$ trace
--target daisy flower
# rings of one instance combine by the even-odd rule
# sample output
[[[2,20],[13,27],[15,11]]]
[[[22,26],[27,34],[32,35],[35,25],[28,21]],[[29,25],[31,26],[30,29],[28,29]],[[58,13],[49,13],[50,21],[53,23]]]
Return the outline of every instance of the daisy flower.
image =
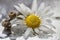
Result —
[[[24,15],[20,15],[18,17],[22,18],[22,21],[21,21],[22,23],[21,24],[23,25],[21,27],[25,27],[27,28],[25,33],[23,34],[23,37],[26,39],[27,39],[29,36],[35,36],[35,35],[38,35],[38,37],[41,37],[42,35],[45,35],[46,36],[46,35],[50,35],[52,34],[55,33],[55,30],[56,29],[55,26],[52,25],[51,17],[54,13],[53,13],[53,10],[52,11],[50,6],[47,6],[47,8],[44,3],[41,3],[39,7],[37,7],[37,0],[33,0],[32,6],[31,9],[27,7],[26,5],[24,5],[22,2],[21,4],[18,3],[18,5],[14,5],[15,8]],[[23,21],[23,22],[22,21]]]

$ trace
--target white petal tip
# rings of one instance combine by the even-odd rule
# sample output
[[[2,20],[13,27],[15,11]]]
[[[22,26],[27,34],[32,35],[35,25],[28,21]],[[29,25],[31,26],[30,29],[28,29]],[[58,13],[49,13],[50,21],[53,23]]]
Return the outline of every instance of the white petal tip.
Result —
[[[32,10],[34,13],[37,9],[37,0],[33,0],[32,6]]]
[[[42,2],[39,7],[38,9],[41,10],[45,8],[45,4],[46,3]]]

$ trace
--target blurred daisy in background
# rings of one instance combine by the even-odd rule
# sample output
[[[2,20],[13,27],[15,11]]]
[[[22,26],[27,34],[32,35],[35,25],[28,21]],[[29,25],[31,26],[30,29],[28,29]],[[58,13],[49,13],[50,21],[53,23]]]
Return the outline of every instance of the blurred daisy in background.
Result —
[[[40,4],[39,8],[37,5],[37,0],[33,0],[32,6],[31,9],[27,7],[27,6],[22,3],[20,5],[18,2],[18,5],[14,5],[14,6],[17,10],[23,14],[24,15],[20,15],[16,17],[18,18],[22,18],[20,22],[22,22],[21,25],[22,28],[23,26],[22,31],[25,26],[26,29],[24,30],[26,30],[24,34],[23,35],[23,36],[26,40],[29,36],[33,37],[31,36],[37,36],[41,38],[42,36],[42,38],[52,36],[55,32],[56,34],[55,28],[56,30],[55,26],[52,25],[52,20],[51,19],[52,15],[54,15],[53,11],[50,6],[48,6],[46,7],[44,3],[44,2]]]

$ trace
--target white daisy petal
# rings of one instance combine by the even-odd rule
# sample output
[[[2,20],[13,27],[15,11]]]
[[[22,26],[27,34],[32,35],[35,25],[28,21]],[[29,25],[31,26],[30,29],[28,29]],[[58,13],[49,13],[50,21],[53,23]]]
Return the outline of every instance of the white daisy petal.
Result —
[[[42,33],[41,34],[37,36],[40,38],[43,38],[45,40],[44,38],[46,38],[46,39],[47,40],[47,38],[51,37],[52,37],[52,34],[48,34]]]
[[[26,18],[22,15],[16,16],[19,18],[24,19]]]
[[[20,12],[21,12],[20,6],[19,8],[17,5],[16,5],[13,6]]]
[[[34,33],[33,30],[29,33],[28,37],[33,37],[36,36],[32,33]]]
[[[25,16],[26,14],[25,13],[21,8],[16,5],[14,5],[15,8]]]
[[[42,24],[49,23],[49,24],[52,23],[52,20],[48,18],[42,18]]]
[[[50,14],[54,13],[52,9],[45,15],[52,15]]]
[[[42,18],[48,18],[53,16],[54,15],[53,11],[49,11],[48,13],[42,16]]]
[[[52,25],[52,20],[48,18],[46,18],[44,19],[43,17],[42,21],[42,25],[46,25],[50,26],[50,28],[56,29],[56,27]]]
[[[50,30],[48,31],[55,33],[56,32],[55,29],[51,28],[51,26],[47,26],[43,25],[45,27],[48,29]]]
[[[44,12],[40,11],[36,11],[35,15],[40,16],[38,17],[43,17],[43,14],[42,13]]]
[[[41,30],[46,31],[49,30],[45,27],[43,26],[45,25],[41,25],[39,28]]]
[[[43,18],[53,18],[51,17],[55,14],[53,13],[48,14],[41,17]]]
[[[29,9],[31,8],[29,8],[22,3],[17,5],[21,6],[20,7],[26,14],[27,16],[27,14],[33,12]]]
[[[49,6],[45,8],[43,12],[44,14],[45,12],[45,14],[49,12],[51,8],[50,6]]]
[[[47,23],[43,23],[51,27],[52,28],[56,29],[57,28],[50,23],[49,23],[45,22]]]
[[[51,24],[48,23],[47,25],[52,27],[52,28],[56,29],[56,27]]]
[[[34,34],[33,29],[29,36],[30,37],[34,37],[35,35],[34,36],[33,32]]]
[[[33,0],[32,7],[32,11],[35,12],[37,11],[37,0]]]
[[[25,35],[23,35],[25,39],[27,39],[32,30],[31,28],[28,28],[24,34]]]
[[[49,12],[51,7],[49,6],[47,7],[43,10],[39,11],[41,10],[38,11],[39,16],[43,18],[44,16],[45,15]]]
[[[12,25],[13,24],[22,24],[20,25],[24,24],[24,21],[16,18],[14,20],[10,21]]]
[[[47,34],[54,34],[52,33],[54,32],[48,29],[43,26],[42,25],[39,29],[40,33],[38,36],[40,39],[41,37],[43,38],[46,37],[44,38],[49,37],[51,37]],[[52,36],[53,35],[51,35],[51,36]]]
[[[45,5],[43,1],[43,4],[42,2],[38,9],[37,14],[37,15],[41,17],[43,16],[43,10],[45,9]],[[40,15],[38,15],[38,14],[39,14]]]
[[[46,31],[41,29],[39,29],[40,33],[38,36],[40,38],[47,38],[52,36],[52,33],[50,31]],[[49,34],[50,34],[50,35],[49,36]]]
[[[38,28],[38,31],[39,29],[40,33],[44,33],[47,34],[49,33],[45,31]]]
[[[47,32],[48,33],[55,33],[55,30],[51,28],[50,27],[45,25],[40,25],[42,26],[38,29],[40,29]]]
[[[35,32],[39,34],[40,30],[39,32],[38,28],[33,29],[35,30]]]
[[[45,4],[46,3],[42,2],[39,7],[38,10],[39,11],[43,10],[45,8]]]

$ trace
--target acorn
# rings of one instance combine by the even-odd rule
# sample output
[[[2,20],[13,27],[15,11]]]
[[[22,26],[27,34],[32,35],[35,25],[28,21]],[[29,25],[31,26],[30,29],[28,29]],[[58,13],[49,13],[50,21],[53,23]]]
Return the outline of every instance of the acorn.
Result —
[[[5,19],[4,21],[3,19],[2,25],[4,28],[3,32],[5,35],[6,33],[8,37],[11,33],[11,24],[9,20]]]
[[[10,20],[14,19],[16,17],[16,13],[12,12],[9,13]]]
[[[2,23],[2,27],[3,26],[6,28],[10,28],[11,26],[11,24],[9,20],[5,19]]]

